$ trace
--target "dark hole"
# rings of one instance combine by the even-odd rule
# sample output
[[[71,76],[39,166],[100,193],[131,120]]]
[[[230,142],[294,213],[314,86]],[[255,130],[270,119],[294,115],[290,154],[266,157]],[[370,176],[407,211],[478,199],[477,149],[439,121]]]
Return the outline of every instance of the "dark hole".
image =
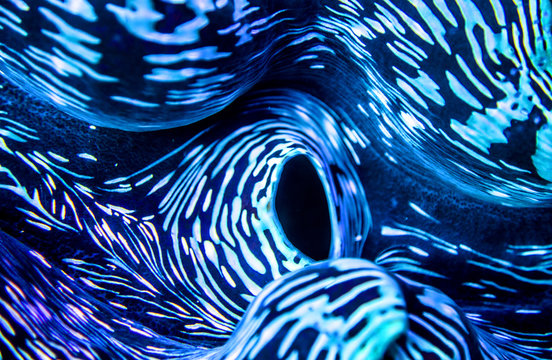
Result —
[[[283,169],[276,193],[275,206],[280,223],[289,241],[300,251],[314,260],[323,260],[328,258],[330,250],[331,236],[331,229],[326,196],[318,175],[309,160],[304,156],[297,156],[288,161]]]

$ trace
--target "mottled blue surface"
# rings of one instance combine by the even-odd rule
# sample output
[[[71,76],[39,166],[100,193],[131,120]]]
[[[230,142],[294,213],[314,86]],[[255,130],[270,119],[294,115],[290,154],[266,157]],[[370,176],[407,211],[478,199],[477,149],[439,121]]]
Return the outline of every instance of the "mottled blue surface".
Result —
[[[552,85],[552,5],[549,0],[319,1],[315,2],[131,0],[124,1],[50,0],[3,0],[0,5],[0,349],[3,358],[190,359],[546,359],[552,358]]]

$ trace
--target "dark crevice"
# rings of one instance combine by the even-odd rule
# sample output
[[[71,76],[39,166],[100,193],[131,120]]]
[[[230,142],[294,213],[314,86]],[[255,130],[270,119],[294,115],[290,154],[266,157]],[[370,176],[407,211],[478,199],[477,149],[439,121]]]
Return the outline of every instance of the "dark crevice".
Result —
[[[323,260],[329,257],[331,241],[331,228],[327,202],[325,193],[319,177],[310,161],[304,156],[298,156],[289,160],[285,165],[280,178],[275,199],[275,208],[281,225],[290,243],[307,256],[315,260]]]

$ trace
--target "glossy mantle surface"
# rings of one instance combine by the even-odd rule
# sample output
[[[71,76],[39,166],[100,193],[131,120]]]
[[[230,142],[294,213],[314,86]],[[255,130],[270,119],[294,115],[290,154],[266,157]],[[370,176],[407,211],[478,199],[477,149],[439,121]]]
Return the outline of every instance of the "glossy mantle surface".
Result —
[[[552,53],[552,4],[548,1],[475,0],[395,1],[206,1],[144,0],[110,1],[4,0],[0,7],[0,352],[4,358],[183,359],[544,359],[552,358]]]

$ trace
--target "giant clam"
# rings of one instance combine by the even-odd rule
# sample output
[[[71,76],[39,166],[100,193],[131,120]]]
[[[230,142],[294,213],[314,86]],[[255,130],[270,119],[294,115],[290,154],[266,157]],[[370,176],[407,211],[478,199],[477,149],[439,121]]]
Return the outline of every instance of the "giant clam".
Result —
[[[5,358],[176,359],[498,359],[505,358],[544,359],[552,357],[551,256],[552,133],[550,129],[552,5],[549,0],[319,1],[26,0],[4,0],[0,5],[0,71],[1,75],[0,142],[1,233],[0,352]]]

